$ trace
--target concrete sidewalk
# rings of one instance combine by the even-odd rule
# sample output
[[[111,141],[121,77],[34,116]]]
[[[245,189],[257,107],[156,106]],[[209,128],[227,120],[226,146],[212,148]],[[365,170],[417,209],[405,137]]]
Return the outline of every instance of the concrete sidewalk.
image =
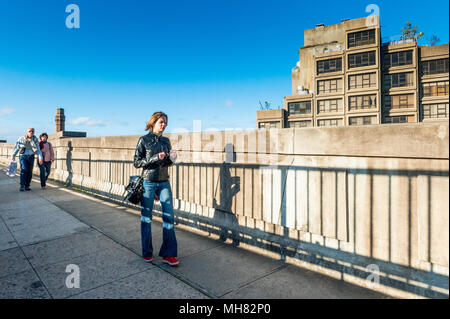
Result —
[[[153,263],[145,263],[141,257],[140,228],[139,211],[119,206],[52,183],[45,190],[41,189],[35,176],[31,186],[32,191],[19,192],[19,177],[6,177],[4,172],[5,166],[0,167],[0,298],[196,298],[387,298],[381,294],[264,256],[221,241],[214,235],[201,235],[176,226],[180,265],[173,267],[163,264],[160,257],[155,257]],[[67,288],[66,281],[71,272],[65,270],[68,265],[77,265],[80,273],[80,288]],[[162,236],[162,226],[159,218],[154,218],[152,228],[155,256],[159,252]]]

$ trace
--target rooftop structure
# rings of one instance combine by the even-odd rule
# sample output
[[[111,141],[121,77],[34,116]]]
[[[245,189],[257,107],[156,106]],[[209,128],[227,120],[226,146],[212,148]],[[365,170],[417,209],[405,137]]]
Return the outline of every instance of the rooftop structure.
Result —
[[[319,23],[315,28],[304,31],[304,46],[299,49],[300,58],[292,72],[292,95],[284,97],[284,110],[265,110],[257,112],[257,128],[359,125],[439,121],[447,121],[449,116],[449,45],[427,46],[418,46],[415,40],[411,39],[382,43],[378,16],[371,17],[352,20],[344,19],[341,23],[327,26]]]

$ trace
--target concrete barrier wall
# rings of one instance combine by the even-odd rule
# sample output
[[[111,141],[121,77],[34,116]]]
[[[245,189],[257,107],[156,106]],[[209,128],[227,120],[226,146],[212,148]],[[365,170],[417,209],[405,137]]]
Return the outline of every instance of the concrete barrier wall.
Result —
[[[366,279],[376,267],[382,286],[422,296],[435,297],[448,297],[449,207],[449,124],[418,124],[382,125],[355,127],[285,129],[167,134],[179,156],[177,163],[170,168],[170,176],[178,222],[232,238],[238,243],[256,246],[279,253],[282,257],[319,266],[324,271]],[[57,160],[50,178],[119,199],[130,176],[141,174],[132,164],[135,147],[139,136],[121,136],[123,137],[63,138],[51,140],[55,148]],[[5,162],[10,156],[13,144],[0,144],[0,156]]]

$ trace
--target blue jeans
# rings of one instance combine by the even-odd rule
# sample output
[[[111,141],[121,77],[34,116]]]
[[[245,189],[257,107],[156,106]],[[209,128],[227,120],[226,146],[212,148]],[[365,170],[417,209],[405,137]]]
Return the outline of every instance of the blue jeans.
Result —
[[[34,159],[34,155],[20,155],[19,159],[21,168],[20,175],[20,186],[28,188],[30,185],[32,177],[33,171]]]
[[[52,162],[50,161],[46,162],[42,162],[44,163],[41,165],[39,165],[40,173],[40,178],[41,186],[46,186],[46,182],[50,174],[51,166]]]
[[[172,198],[172,193],[169,181],[161,182],[152,182],[144,180],[143,183],[143,194],[141,216],[141,231],[142,253],[142,257],[149,257],[153,255],[152,239],[151,230],[152,212],[155,193],[159,198],[162,206],[163,232],[163,238],[162,245],[159,252],[159,256],[166,257],[177,257],[177,243],[174,228],[174,216]]]

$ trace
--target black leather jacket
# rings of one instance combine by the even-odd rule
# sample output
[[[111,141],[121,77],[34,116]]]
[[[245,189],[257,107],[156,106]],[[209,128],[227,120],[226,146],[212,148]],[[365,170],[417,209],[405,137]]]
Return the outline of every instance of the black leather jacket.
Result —
[[[162,136],[158,136],[152,133],[150,133],[139,138],[136,148],[134,158],[134,166],[137,168],[143,168],[143,176],[145,180],[156,182],[163,182],[169,180],[168,167],[173,164],[168,155],[171,150],[170,140],[166,137]],[[165,152],[166,156],[163,160],[159,160],[158,155],[161,152]]]

